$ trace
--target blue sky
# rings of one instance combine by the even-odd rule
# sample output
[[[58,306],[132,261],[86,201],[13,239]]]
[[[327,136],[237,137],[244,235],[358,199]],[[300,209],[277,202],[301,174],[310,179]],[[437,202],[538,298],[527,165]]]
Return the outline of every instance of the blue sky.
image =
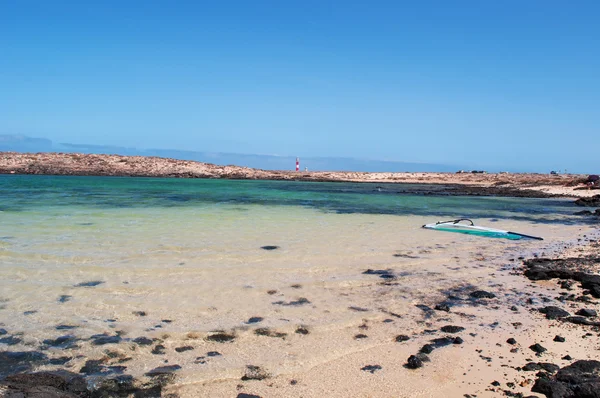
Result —
[[[539,171],[555,169],[586,173],[599,170],[600,102],[600,2],[594,1],[361,1],[97,1],[47,1],[7,0],[0,2],[0,134],[23,134],[62,142],[205,151],[310,156],[338,156],[387,160],[466,164],[476,168]]]

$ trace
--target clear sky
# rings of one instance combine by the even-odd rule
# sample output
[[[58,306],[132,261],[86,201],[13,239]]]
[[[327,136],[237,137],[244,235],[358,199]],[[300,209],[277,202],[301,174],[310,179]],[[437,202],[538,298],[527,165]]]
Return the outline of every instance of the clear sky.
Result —
[[[338,156],[371,159],[466,164],[474,167],[531,171],[567,170],[577,172],[598,172],[600,147],[600,1],[507,0],[373,1],[280,0],[270,1],[120,1],[0,0],[0,134],[22,134],[61,142],[225,152],[310,156]]]

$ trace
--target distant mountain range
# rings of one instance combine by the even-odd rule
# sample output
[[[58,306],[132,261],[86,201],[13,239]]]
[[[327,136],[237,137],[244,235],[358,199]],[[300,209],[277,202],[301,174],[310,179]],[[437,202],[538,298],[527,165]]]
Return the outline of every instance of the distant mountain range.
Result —
[[[105,145],[78,144],[66,143],[54,143],[48,139],[27,137],[22,135],[0,135],[0,152],[8,151],[25,153],[48,152],[111,154],[134,156],[153,156],[186,160],[191,160],[220,165],[235,165],[267,170],[294,170],[296,157],[292,156],[281,156],[252,154],[218,153],[195,151],[188,151],[165,149],[142,149]],[[390,161],[383,161],[336,157],[300,157],[300,164],[302,171],[307,167],[311,171],[354,171],[377,172],[444,172],[455,171],[461,167],[454,165]]]

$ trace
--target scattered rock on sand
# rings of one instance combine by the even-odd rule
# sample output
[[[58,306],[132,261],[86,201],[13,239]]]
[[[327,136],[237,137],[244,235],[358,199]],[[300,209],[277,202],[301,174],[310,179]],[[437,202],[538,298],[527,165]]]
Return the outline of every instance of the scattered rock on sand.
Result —
[[[539,354],[543,353],[543,352],[547,351],[547,349],[539,344],[540,343],[538,343],[531,345],[529,348],[533,351]]]
[[[244,376],[240,379],[245,381],[248,380],[263,380],[270,377],[270,374],[258,366],[251,365],[247,365],[246,368]]]
[[[470,297],[478,299],[491,299],[496,297],[495,294],[486,291],[480,290],[470,293]]]
[[[545,314],[547,319],[551,319],[551,320],[559,318],[562,318],[570,316],[570,313],[558,307],[554,306],[549,306],[538,309],[540,310],[538,311],[544,314]]]
[[[407,362],[406,367],[410,369],[415,369],[419,368],[423,366],[423,363],[421,359],[414,355],[412,355],[408,358]]]
[[[591,309],[581,309],[575,313],[578,315],[586,317],[595,317],[597,316],[597,312],[595,310]]]
[[[441,330],[446,333],[458,333],[465,330],[465,328],[460,326],[447,325],[442,327]]]
[[[383,368],[379,365],[368,365],[363,367],[362,366],[361,370],[366,371],[367,371],[373,374],[374,373],[378,370],[380,370]]]

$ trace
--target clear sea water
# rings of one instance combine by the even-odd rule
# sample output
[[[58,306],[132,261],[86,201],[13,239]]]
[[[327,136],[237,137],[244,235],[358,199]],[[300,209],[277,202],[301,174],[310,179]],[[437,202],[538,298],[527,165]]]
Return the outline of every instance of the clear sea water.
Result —
[[[558,247],[590,228],[573,215],[576,209],[571,200],[413,195],[405,193],[411,187],[383,184],[133,178],[30,176],[0,176],[0,327],[8,332],[0,338],[0,350],[42,350],[50,357],[72,357],[65,365],[76,372],[86,360],[102,358],[108,348],[128,357],[126,373],[137,377],[167,361],[180,364],[179,382],[203,383],[238,374],[249,358],[277,372],[294,371],[359,348],[354,340],[341,344],[333,337],[343,334],[350,324],[403,313],[406,328],[420,313],[414,304],[435,301],[445,290],[459,286],[485,286],[490,271],[523,253],[541,253]],[[491,239],[421,229],[424,223],[467,217],[479,224],[545,237],[544,242]],[[236,335],[235,343],[223,345],[205,338],[218,329]],[[367,269],[391,270],[396,284],[386,284],[377,276],[362,274]],[[68,334],[78,343],[50,348],[43,340],[52,339]],[[122,336],[119,344],[95,345],[93,335]],[[261,326],[287,335],[283,338],[257,336],[253,331]],[[197,358],[212,349],[224,355],[200,366]],[[140,336],[155,339],[151,346],[138,346],[132,341]],[[151,348],[160,343],[165,347],[165,355],[151,354]],[[312,331],[306,338],[295,332],[300,325]],[[194,350],[180,352],[173,349],[190,345]],[[328,335],[328,340],[315,340],[310,347],[305,342]],[[262,318],[259,323],[247,322],[251,317]],[[275,250],[264,250],[263,246],[277,246]],[[73,326],[66,331],[58,325]],[[297,349],[290,355],[290,345]]]

